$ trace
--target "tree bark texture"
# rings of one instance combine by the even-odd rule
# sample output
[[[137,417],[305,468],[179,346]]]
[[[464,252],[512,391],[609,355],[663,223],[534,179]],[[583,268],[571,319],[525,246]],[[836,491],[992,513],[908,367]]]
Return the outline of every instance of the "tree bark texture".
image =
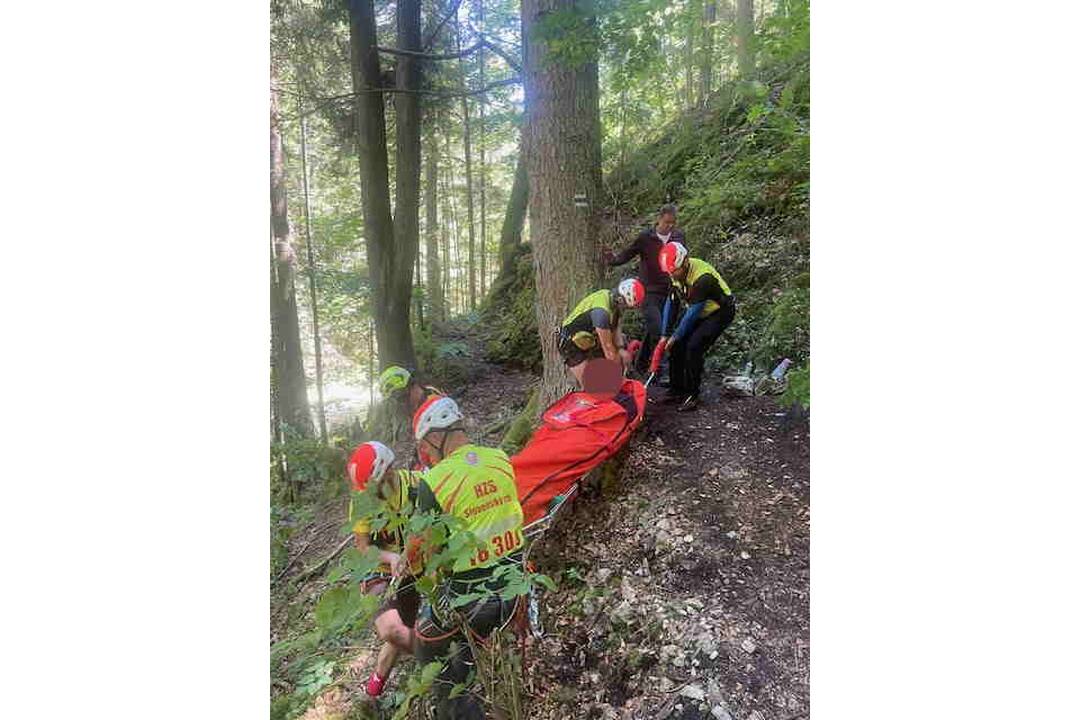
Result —
[[[530,224],[537,292],[537,318],[544,363],[540,408],[545,408],[572,386],[553,335],[571,306],[596,287],[600,276],[598,246],[601,174],[598,68],[595,57],[573,68],[550,54],[545,42],[538,37],[537,24],[544,13],[584,8],[577,0],[522,0],[524,75]]]
[[[381,86],[379,57],[377,47],[373,0],[349,0],[351,65],[353,89],[355,93],[356,127],[366,250],[372,289],[372,305],[378,343],[380,368],[395,364],[416,365],[410,326],[412,255],[407,243],[397,241],[391,213],[383,93],[364,91]],[[407,69],[397,82],[407,84],[414,75]],[[399,205],[399,212],[407,212]]]
[[[317,404],[317,416],[319,424],[320,439],[326,445],[328,438],[324,401],[321,339],[318,310],[315,254],[311,230],[311,214],[310,193],[307,162],[306,126],[301,94],[298,98],[297,112],[300,116],[299,121],[300,128],[302,184],[304,196],[305,241],[308,263],[307,269],[313,329],[316,372]]]
[[[428,135],[426,153],[426,192],[425,203],[426,207],[425,228],[426,262],[426,278],[429,316],[431,321],[446,321],[438,244],[438,141],[436,128],[432,127]]]
[[[278,95],[272,77],[270,119],[270,195],[273,256],[271,283],[271,316],[272,322],[271,381],[276,393],[278,420],[304,436],[313,435],[313,428],[307,396],[295,290],[295,254],[287,211],[284,152],[279,123]]]
[[[736,28],[737,62],[740,78],[748,78],[752,76],[754,71],[753,54],[753,0],[737,0],[736,19]]]
[[[689,21],[685,38],[684,55],[684,107],[688,109],[694,106],[693,74],[695,54],[695,36],[698,23],[698,9],[700,5],[700,0],[689,0],[686,11],[689,17]]]
[[[513,273],[513,268],[511,264],[516,246],[520,243],[528,206],[528,178],[525,152],[523,146],[519,151],[512,188],[501,228],[499,249],[500,259],[500,277]]]
[[[703,108],[707,106],[708,100],[712,87],[713,53],[714,45],[715,26],[717,14],[716,0],[706,0],[703,11],[703,28],[702,43],[700,51],[700,69],[698,99],[699,106]]]
[[[421,119],[420,96],[409,92],[394,95],[395,117],[396,172],[394,213],[395,265],[393,270],[394,298],[403,298],[407,304],[411,304],[415,270],[417,283],[421,281],[418,269],[419,251],[419,220],[421,165]],[[397,48],[419,51],[421,47],[420,14],[420,0],[397,0]],[[405,90],[419,90],[421,83],[421,60],[403,56],[397,58],[395,77],[397,88]],[[423,327],[422,309],[419,309],[420,323]]]
[[[484,297],[486,293],[487,281],[487,268],[486,257],[487,253],[486,194],[485,122],[486,92],[478,95],[479,105],[479,121],[478,125],[479,137],[479,177],[480,213],[480,298]],[[486,78],[485,69],[486,57],[483,47],[478,52],[479,87],[483,89],[486,85]],[[480,31],[484,33],[484,0],[476,0]]]
[[[471,126],[468,96],[462,95],[463,137],[465,161],[466,203],[469,240],[468,249],[468,307],[470,311],[475,310],[476,304],[475,226],[474,219],[471,144]],[[459,58],[462,91],[467,91],[467,77],[464,60]],[[455,22],[457,33],[457,50],[461,49],[460,27],[455,17]]]

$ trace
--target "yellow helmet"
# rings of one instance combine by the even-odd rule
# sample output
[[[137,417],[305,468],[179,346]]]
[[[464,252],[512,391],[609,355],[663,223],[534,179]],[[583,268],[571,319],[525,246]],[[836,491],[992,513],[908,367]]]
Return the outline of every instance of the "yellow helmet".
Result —
[[[380,392],[384,399],[390,397],[397,392],[406,388],[411,380],[411,373],[405,368],[398,366],[389,366],[379,375],[379,386]]]

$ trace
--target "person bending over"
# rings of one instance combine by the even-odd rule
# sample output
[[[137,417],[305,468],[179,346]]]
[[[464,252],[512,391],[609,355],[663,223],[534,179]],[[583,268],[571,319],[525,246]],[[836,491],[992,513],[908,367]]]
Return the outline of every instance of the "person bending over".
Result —
[[[714,267],[704,260],[690,257],[685,247],[678,243],[671,243],[661,251],[660,262],[662,269],[672,276],[672,295],[687,306],[677,326],[670,336],[661,338],[656,351],[671,354],[671,382],[665,402],[679,402],[678,411],[694,410],[698,406],[705,356],[721,333],[731,324],[736,311],[735,300],[727,284]],[[665,306],[662,322],[666,328],[674,301],[669,299]]]
[[[453,547],[459,533],[471,532],[480,547],[460,555],[438,573],[433,602],[423,598],[416,626],[415,656],[421,665],[443,658],[447,663],[434,683],[437,718],[462,718],[482,720],[484,712],[481,702],[468,690],[450,697],[455,684],[466,683],[475,663],[468,640],[462,634],[462,620],[474,638],[484,638],[507,623],[513,615],[519,598],[501,599],[498,594],[508,582],[499,572],[508,565],[522,566],[523,511],[518,500],[513,466],[503,451],[473,444],[464,430],[462,414],[452,398],[429,398],[417,411],[412,425],[421,454],[432,464],[417,488],[417,512],[452,516],[462,522],[460,529],[451,528],[443,546],[434,545],[431,532],[410,542],[410,547],[420,546],[422,556],[429,557],[446,545]],[[454,600],[470,594],[474,598],[454,609]]]
[[[359,445],[348,460],[347,469],[353,491],[362,492],[373,482],[380,515],[408,515],[414,505],[419,474],[406,471],[388,472],[395,459],[393,451],[381,442],[371,441]],[[373,671],[366,684],[366,691],[371,697],[379,696],[400,653],[412,654],[413,632],[420,601],[412,576],[403,579],[392,596],[384,601],[373,617],[376,634],[383,642]],[[403,533],[400,527],[390,530],[385,529],[373,532],[370,518],[358,517],[351,500],[349,513],[357,549],[363,554],[373,544],[379,551],[380,565],[361,582],[362,591],[372,594],[383,594],[389,585],[394,568],[398,566],[404,545]]]
[[[624,369],[629,369],[632,358],[627,350],[619,327],[622,313],[625,309],[639,307],[644,300],[645,287],[637,278],[629,278],[621,281],[614,290],[602,289],[589,294],[578,303],[565,319],[559,331],[558,349],[566,364],[574,376],[579,388],[583,388],[583,373],[587,360],[603,357],[621,364]]]

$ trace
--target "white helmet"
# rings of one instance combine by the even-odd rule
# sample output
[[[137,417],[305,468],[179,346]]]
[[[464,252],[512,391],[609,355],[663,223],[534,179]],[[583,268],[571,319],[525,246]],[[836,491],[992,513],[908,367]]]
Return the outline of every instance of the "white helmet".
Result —
[[[617,288],[617,292],[627,306],[631,308],[638,307],[643,302],[645,294],[645,288],[642,282],[636,278],[628,278],[621,281]]]
[[[434,395],[426,400],[417,410],[414,415],[413,422],[414,435],[417,441],[423,439],[431,430],[446,429],[463,420],[463,415],[455,402],[449,397]]]
[[[395,456],[392,450],[381,442],[375,441],[370,441],[361,444],[353,452],[347,465],[347,473],[354,490],[363,491],[369,482],[379,482],[386,470],[390,468],[395,460]]]

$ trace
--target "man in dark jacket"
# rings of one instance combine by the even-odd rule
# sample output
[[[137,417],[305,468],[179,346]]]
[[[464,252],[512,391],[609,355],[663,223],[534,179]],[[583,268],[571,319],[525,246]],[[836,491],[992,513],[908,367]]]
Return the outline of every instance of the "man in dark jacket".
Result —
[[[659,254],[661,249],[671,241],[687,245],[683,232],[676,227],[676,209],[674,205],[664,205],[660,210],[654,227],[642,231],[632,243],[620,253],[609,259],[608,266],[623,265],[635,257],[640,257],[638,275],[645,287],[645,299],[641,309],[645,321],[646,333],[635,361],[635,368],[641,376],[647,374],[650,359],[657,341],[669,332],[671,328],[661,328],[661,318],[664,305],[671,292],[671,280],[669,275],[661,271],[659,264]],[[678,308],[673,308],[672,319],[677,315]]]

